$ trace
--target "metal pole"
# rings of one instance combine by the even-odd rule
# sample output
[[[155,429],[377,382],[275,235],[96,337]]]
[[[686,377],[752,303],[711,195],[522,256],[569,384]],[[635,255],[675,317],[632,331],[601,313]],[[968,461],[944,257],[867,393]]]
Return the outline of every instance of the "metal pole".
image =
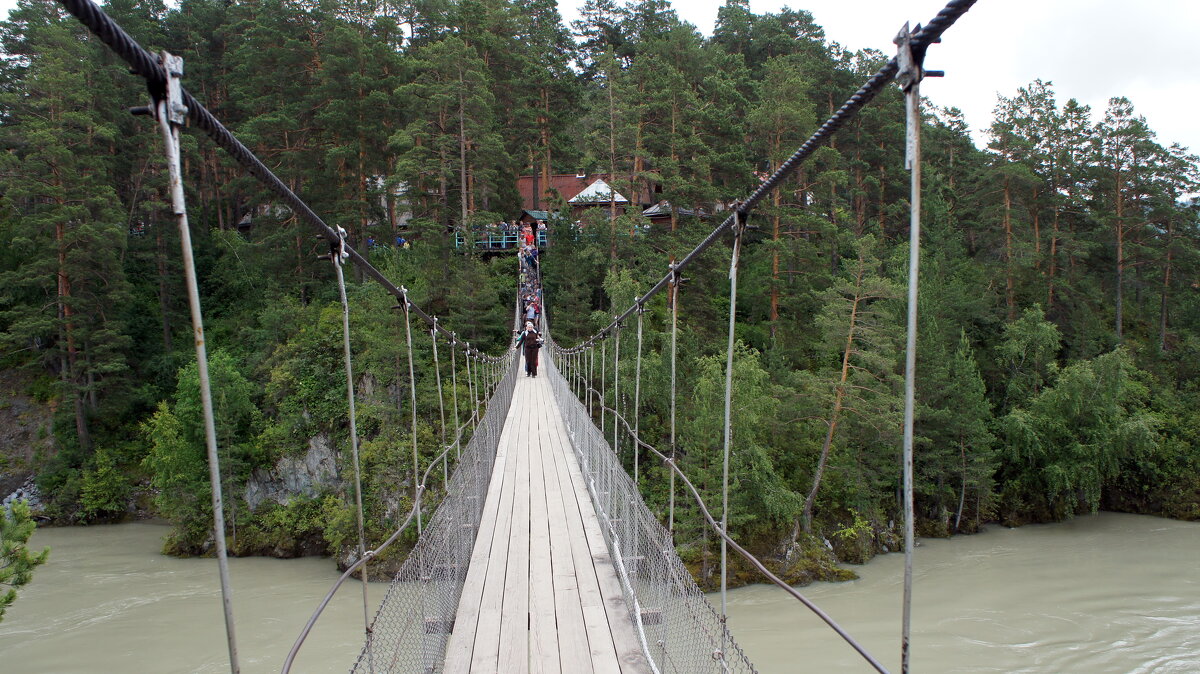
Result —
[[[238,674],[240,670],[238,660],[224,524],[224,516],[216,435],[202,315],[182,179],[178,126],[183,123],[187,111],[182,102],[182,90],[180,82],[183,72],[183,59],[163,51],[161,57],[163,66],[168,75],[168,100],[157,101],[157,115],[163,139],[170,183],[169,187],[173,208],[180,234],[183,267],[193,328],[202,406],[214,521],[214,531],[231,673]]]
[[[465,351],[464,349],[467,379],[468,391],[472,401],[472,414],[471,418],[473,433],[477,430],[478,424],[478,420],[475,413],[477,412],[476,395],[472,373],[472,356],[469,343],[465,343]]]
[[[456,333],[451,333],[452,340],[451,344],[453,405],[454,432],[456,452],[456,460],[461,460],[460,424],[458,400],[459,395],[458,393],[456,360],[457,344]]]
[[[612,450],[617,460],[620,461],[619,446],[619,428],[620,424],[619,403],[619,361],[621,329],[619,324],[614,331],[614,338],[615,342],[614,353],[614,396],[613,417],[614,421]]]
[[[676,457],[676,375],[678,320],[679,278],[674,261],[671,261],[671,272],[670,290],[671,298],[671,349],[670,372],[670,429],[671,463],[669,493],[669,507],[668,530],[673,540],[675,504],[675,473],[674,468]]]
[[[439,404],[439,414],[441,425],[441,440],[440,444],[445,450],[446,438],[444,400],[439,361],[437,344],[438,340],[437,323],[438,319],[434,317],[434,324],[431,330],[431,338],[433,353],[434,365]],[[448,454],[443,454],[443,464],[444,488],[448,488]]]
[[[639,445],[640,437],[639,433],[640,423],[640,374],[642,358],[643,334],[643,318],[644,308],[639,304],[639,309],[637,313],[637,352],[635,374],[634,417],[633,468],[633,473],[635,486],[639,485]]]
[[[606,426],[606,373],[605,366],[607,346],[607,340],[601,341],[600,384],[599,391],[600,423],[601,437],[603,437]]]
[[[907,142],[906,163],[911,172],[910,250],[909,263],[903,435],[903,500],[905,527],[904,539],[905,555],[902,619],[901,672],[905,674],[909,671],[910,653],[912,586],[912,553],[914,542],[913,457],[915,373],[918,308],[918,279],[919,267],[921,168],[920,161],[920,104],[919,83],[923,75],[921,64],[915,61],[911,48],[911,35],[907,22],[895,41],[899,44],[899,60],[901,72],[898,80],[904,89],[907,121]]]
[[[419,502],[419,490],[424,486],[420,484],[416,425],[417,419],[416,409],[415,376],[413,361],[413,349],[410,314],[410,304],[407,294],[407,289],[402,287],[404,313],[405,321],[408,365],[410,380],[411,435],[414,483],[414,503]],[[418,537],[422,532],[422,517],[421,508],[417,509],[417,527]]]
[[[350,436],[355,479],[356,522],[358,538],[358,554],[360,560],[366,557],[365,532],[362,502],[359,453],[359,440],[357,435],[355,397],[349,330],[349,308],[342,266],[344,253],[345,230],[338,226],[339,244],[336,250],[331,251],[331,258],[336,273],[343,316],[343,351],[346,380]],[[367,592],[367,563],[360,566],[363,595],[363,605],[364,627],[370,644],[369,602]]]
[[[729,477],[731,446],[731,409],[735,338],[735,320],[737,297],[737,274],[743,227],[743,220],[735,209],[734,239],[729,273],[730,285],[730,300],[724,408],[724,424],[721,527],[723,535],[728,536],[729,486]],[[727,618],[727,582],[728,578],[727,559],[727,543],[725,537],[721,539],[721,612],[723,624]],[[724,644],[726,631],[722,631],[722,643]]]

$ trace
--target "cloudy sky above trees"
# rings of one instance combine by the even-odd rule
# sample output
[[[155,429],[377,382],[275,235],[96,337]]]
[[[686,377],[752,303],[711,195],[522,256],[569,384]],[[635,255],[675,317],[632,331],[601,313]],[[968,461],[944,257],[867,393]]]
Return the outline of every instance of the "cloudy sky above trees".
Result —
[[[987,142],[980,130],[990,125],[997,95],[1011,96],[1036,78],[1052,82],[1060,105],[1071,97],[1091,106],[1098,121],[1110,97],[1126,96],[1166,146],[1175,141],[1200,154],[1200,125],[1194,124],[1195,110],[1200,101],[1200,80],[1194,65],[1200,58],[1200,2],[1191,0],[981,0],[927,53],[926,68],[946,71],[946,79],[925,81],[921,93],[935,105],[961,108],[978,144]],[[755,14],[774,12],[785,6],[810,11],[829,39],[849,49],[872,48],[891,54],[896,49],[891,41],[905,21],[924,24],[946,5],[946,0],[749,0]],[[710,35],[722,0],[672,0],[680,17]],[[559,0],[566,21],[578,15],[569,5],[583,5],[582,0]]]
[[[1200,77],[1196,76],[1195,63],[1200,60],[1200,39],[1195,32],[1200,23],[1200,3],[1193,0],[1148,0],[1136,3],[1125,0],[982,0],[928,53],[927,68],[946,70],[946,79],[926,81],[922,93],[935,105],[961,108],[978,144],[987,142],[981,131],[989,125],[998,94],[1008,96],[1037,78],[1052,82],[1060,104],[1073,97],[1090,106],[1098,119],[1112,96],[1127,96],[1166,146],[1176,141],[1200,153],[1200,125],[1194,124],[1194,111],[1200,102]],[[927,22],[945,4],[944,0],[750,0],[751,10],[758,14],[777,11],[785,5],[807,9],[825,29],[827,38],[849,49],[872,48],[892,54],[891,39],[904,22]],[[681,18],[695,25],[702,33],[711,34],[721,0],[674,0],[673,4]],[[576,8],[583,0],[559,0],[562,13],[568,23],[579,16]],[[0,16],[6,16],[17,0],[0,0]]]

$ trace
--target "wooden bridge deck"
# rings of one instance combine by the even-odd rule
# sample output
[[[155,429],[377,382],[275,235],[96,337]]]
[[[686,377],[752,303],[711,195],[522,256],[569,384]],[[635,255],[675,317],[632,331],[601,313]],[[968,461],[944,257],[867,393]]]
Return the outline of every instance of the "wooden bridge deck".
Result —
[[[522,368],[502,436],[481,522],[448,648],[445,671],[449,673],[476,672],[515,674],[530,672],[598,673],[605,672],[649,672],[589,495],[554,398],[545,368],[537,379],[526,377]]]

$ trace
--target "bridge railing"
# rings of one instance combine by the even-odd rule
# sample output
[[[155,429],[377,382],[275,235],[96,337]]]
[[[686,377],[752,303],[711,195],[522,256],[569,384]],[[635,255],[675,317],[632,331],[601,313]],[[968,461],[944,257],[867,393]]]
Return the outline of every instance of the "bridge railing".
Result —
[[[623,590],[643,650],[656,672],[687,674],[700,673],[753,672],[757,671],[732,637],[719,614],[708,601],[677,554],[670,534],[644,503],[637,488],[609,444],[554,362],[555,349],[549,348],[545,366],[577,456]]]
[[[504,422],[510,408],[517,375],[516,351],[510,351],[511,357],[480,422],[469,442],[462,450],[461,459],[450,478],[446,495],[391,584],[370,627],[367,640],[351,672],[433,672],[441,670],[473,549]]]
[[[518,232],[513,231],[509,232],[474,232],[470,238],[474,248],[480,250],[513,250],[520,247],[520,236]],[[468,247],[468,237],[462,232],[455,232],[455,247],[459,249]],[[537,230],[535,239],[539,248],[544,248],[547,244],[547,230]]]

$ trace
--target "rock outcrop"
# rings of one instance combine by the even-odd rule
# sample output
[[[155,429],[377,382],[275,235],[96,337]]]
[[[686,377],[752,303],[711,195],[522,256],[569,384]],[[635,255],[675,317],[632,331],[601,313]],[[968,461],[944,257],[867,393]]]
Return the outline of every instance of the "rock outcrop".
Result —
[[[313,497],[325,489],[337,487],[340,483],[336,462],[336,453],[327,434],[323,433],[309,440],[307,451],[301,455],[288,455],[280,458],[271,469],[255,469],[246,486],[245,497],[247,504],[252,511],[268,500],[283,506],[296,496]]]

